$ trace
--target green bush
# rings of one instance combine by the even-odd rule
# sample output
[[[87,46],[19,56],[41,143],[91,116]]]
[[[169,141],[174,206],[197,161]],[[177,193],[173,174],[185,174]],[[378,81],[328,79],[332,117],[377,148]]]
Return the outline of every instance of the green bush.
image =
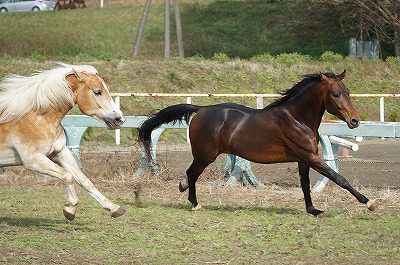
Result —
[[[386,58],[386,62],[389,66],[393,67],[398,66],[400,65],[400,57],[394,57],[390,56]]]
[[[251,58],[250,59],[251,62],[265,63],[269,64],[267,63],[272,63],[274,59],[274,57],[268,53],[264,53],[264,54],[257,55]]]
[[[331,51],[326,51],[320,56],[320,60],[324,62],[339,62],[343,60],[343,56],[340,54],[335,53]]]
[[[212,56],[211,60],[219,62],[228,62],[230,59],[231,58],[227,55],[223,53],[216,53]]]
[[[278,55],[277,55],[275,59],[276,62],[279,63],[289,66],[299,64],[302,62],[306,62],[312,59],[311,58],[309,55],[303,55],[299,53],[293,53],[285,54],[287,53],[283,53]]]
[[[45,61],[45,59],[43,55],[39,53],[36,53],[36,52],[32,54],[29,57],[32,61],[37,62],[41,62]]]
[[[83,139],[84,141],[88,141],[92,139],[93,135],[93,129],[92,127],[88,127],[84,133],[83,135]]]
[[[362,112],[360,114],[360,118],[362,121],[366,121],[367,120],[367,116],[366,113]]]
[[[400,121],[399,116],[397,112],[393,111],[394,112],[391,112],[388,118],[388,121],[391,122],[398,122]]]

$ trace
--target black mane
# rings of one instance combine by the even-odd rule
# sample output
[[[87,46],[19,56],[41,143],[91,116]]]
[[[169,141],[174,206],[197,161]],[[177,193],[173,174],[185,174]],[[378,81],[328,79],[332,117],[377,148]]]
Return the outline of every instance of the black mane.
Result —
[[[302,91],[306,88],[313,84],[322,80],[321,73],[317,74],[310,74],[304,75],[304,79],[289,89],[280,93],[283,96],[267,106],[268,109],[276,107],[286,102],[286,101]],[[337,79],[336,75],[330,72],[328,72],[323,74],[330,78]]]

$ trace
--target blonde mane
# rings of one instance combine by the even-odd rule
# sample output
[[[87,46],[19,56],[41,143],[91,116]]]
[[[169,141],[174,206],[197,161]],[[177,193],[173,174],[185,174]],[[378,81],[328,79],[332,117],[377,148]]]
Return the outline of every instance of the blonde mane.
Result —
[[[59,109],[64,109],[69,106],[73,106],[74,102],[73,95],[65,76],[72,74],[76,71],[97,74],[97,70],[93,66],[87,65],[70,65],[62,63],[58,63],[60,67],[49,70],[41,71],[29,77],[16,75],[10,75],[4,78],[0,83],[0,123],[5,123],[14,120],[18,120],[32,110],[38,113],[43,113],[50,108]]]

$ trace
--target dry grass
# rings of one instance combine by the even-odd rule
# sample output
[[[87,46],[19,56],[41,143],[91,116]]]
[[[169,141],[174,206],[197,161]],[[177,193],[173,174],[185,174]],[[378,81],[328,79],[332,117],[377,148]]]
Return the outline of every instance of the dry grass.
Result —
[[[186,205],[190,209],[190,204],[187,200],[187,192],[181,194],[178,190],[178,184],[191,160],[190,152],[183,151],[190,147],[183,145],[170,145],[166,147],[160,144],[157,157],[160,163],[161,177],[146,171],[141,177],[133,177],[141,160],[141,152],[136,144],[119,146],[92,143],[82,145],[81,154],[85,172],[101,192],[106,191],[118,194],[118,192],[131,192],[138,207],[146,207],[149,201],[154,199],[169,202],[178,202]],[[304,201],[297,174],[294,164],[282,164],[268,165],[267,174],[279,175],[276,181],[269,181],[271,176],[262,177],[265,168],[260,165],[253,165],[253,170],[267,186],[263,187],[245,187],[240,184],[227,186],[226,180],[221,178],[225,160],[221,157],[201,175],[197,185],[197,193],[199,201],[203,206],[210,205],[226,206],[231,205],[294,207],[304,211]],[[26,170],[22,167],[5,168],[0,176],[0,185],[9,188],[20,188],[29,187],[48,188],[64,185],[61,181],[32,172]],[[358,203],[354,197],[336,185],[331,183],[320,193],[312,193],[314,205],[321,210],[340,208],[349,209],[349,212],[356,212],[365,211],[366,207]],[[382,187],[368,187],[362,184],[357,179],[351,184],[360,192],[371,198],[382,198],[381,206],[378,211],[391,210],[400,210],[400,196],[398,188]],[[388,165],[393,168],[393,164],[381,164],[384,170]],[[383,149],[376,145],[371,145],[374,150]],[[395,143],[389,141],[384,144],[394,145]],[[376,151],[376,155],[383,159],[382,155]],[[364,180],[370,176],[360,175]],[[383,150],[390,153],[387,148]],[[350,170],[355,170],[351,165]]]
[[[259,206],[266,207],[285,207],[305,210],[303,194],[300,188],[279,186],[273,184],[262,187],[246,187],[239,184],[227,186],[222,178],[218,180],[203,178],[197,182],[197,194],[199,202],[205,207],[255,207]],[[132,193],[137,207],[147,207],[149,201],[156,200],[166,203],[178,203],[187,205],[188,210],[191,206],[187,199],[187,192],[181,194],[178,189],[179,178],[165,179],[150,173],[145,174],[139,178],[132,178],[133,172],[126,174],[120,174],[108,175],[108,179],[104,179],[104,176],[97,176],[91,179],[102,193],[106,191],[115,194],[122,192]],[[368,209],[363,205],[358,203],[350,193],[331,183],[321,193],[312,193],[313,202],[316,208],[326,211],[338,209],[344,209],[350,213],[364,213]],[[16,189],[37,187],[39,189],[50,189],[56,186],[63,186],[62,182],[58,180],[41,176],[39,174],[30,172],[20,167],[6,169],[0,177],[0,185],[4,188]],[[380,198],[381,202],[377,212],[393,211],[400,211],[400,193],[398,189],[355,186],[356,189],[370,198]]]
[[[2,203],[3,207],[0,224],[4,232],[0,236],[0,260],[10,264],[74,264],[77,260],[90,261],[94,264],[254,264],[386,264],[396,264],[399,258],[397,253],[398,235],[398,213],[400,209],[400,194],[398,189],[365,187],[357,185],[357,189],[371,198],[383,198],[380,207],[371,214],[365,205],[360,204],[347,192],[334,185],[328,185],[322,193],[312,193],[314,205],[325,212],[329,218],[320,219],[313,218],[305,212],[302,190],[294,185],[284,186],[271,184],[261,188],[238,185],[226,186],[225,181],[219,178],[221,172],[211,171],[198,181],[197,196],[204,210],[196,213],[190,211],[191,206],[187,199],[187,193],[178,192],[179,177],[164,178],[148,173],[136,179],[132,177],[135,170],[123,168],[112,173],[112,168],[126,164],[136,165],[138,159],[129,160],[130,154],[125,152],[127,162],[123,162],[120,155],[106,163],[97,152],[91,161],[84,152],[86,171],[99,174],[88,174],[101,192],[122,205],[128,212],[122,217],[111,220],[81,188],[77,189],[80,199],[79,213],[74,221],[68,222],[61,216],[62,192],[66,192],[60,180],[47,179],[38,174],[29,172],[20,167],[7,168],[0,177],[0,184],[4,195]],[[108,157],[109,153],[103,151],[103,156]],[[139,154],[132,151],[133,158]],[[171,169],[162,168],[164,173]],[[315,255],[320,257],[317,262]]]

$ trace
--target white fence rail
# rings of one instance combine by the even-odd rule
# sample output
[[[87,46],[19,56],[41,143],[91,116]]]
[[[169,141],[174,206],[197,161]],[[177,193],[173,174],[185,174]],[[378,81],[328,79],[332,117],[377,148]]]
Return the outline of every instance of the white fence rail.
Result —
[[[120,98],[123,97],[186,97],[186,102],[191,104],[191,98],[194,97],[249,97],[254,97],[256,100],[256,104],[257,108],[264,108],[264,98],[277,98],[281,97],[281,94],[217,94],[211,93],[207,94],[203,93],[144,93],[110,93],[115,99],[116,104],[120,107]],[[400,98],[400,94],[350,94],[350,97],[357,98],[379,98],[379,104],[380,122],[384,122],[384,98]],[[116,144],[120,144],[120,131],[119,128],[116,132]]]

